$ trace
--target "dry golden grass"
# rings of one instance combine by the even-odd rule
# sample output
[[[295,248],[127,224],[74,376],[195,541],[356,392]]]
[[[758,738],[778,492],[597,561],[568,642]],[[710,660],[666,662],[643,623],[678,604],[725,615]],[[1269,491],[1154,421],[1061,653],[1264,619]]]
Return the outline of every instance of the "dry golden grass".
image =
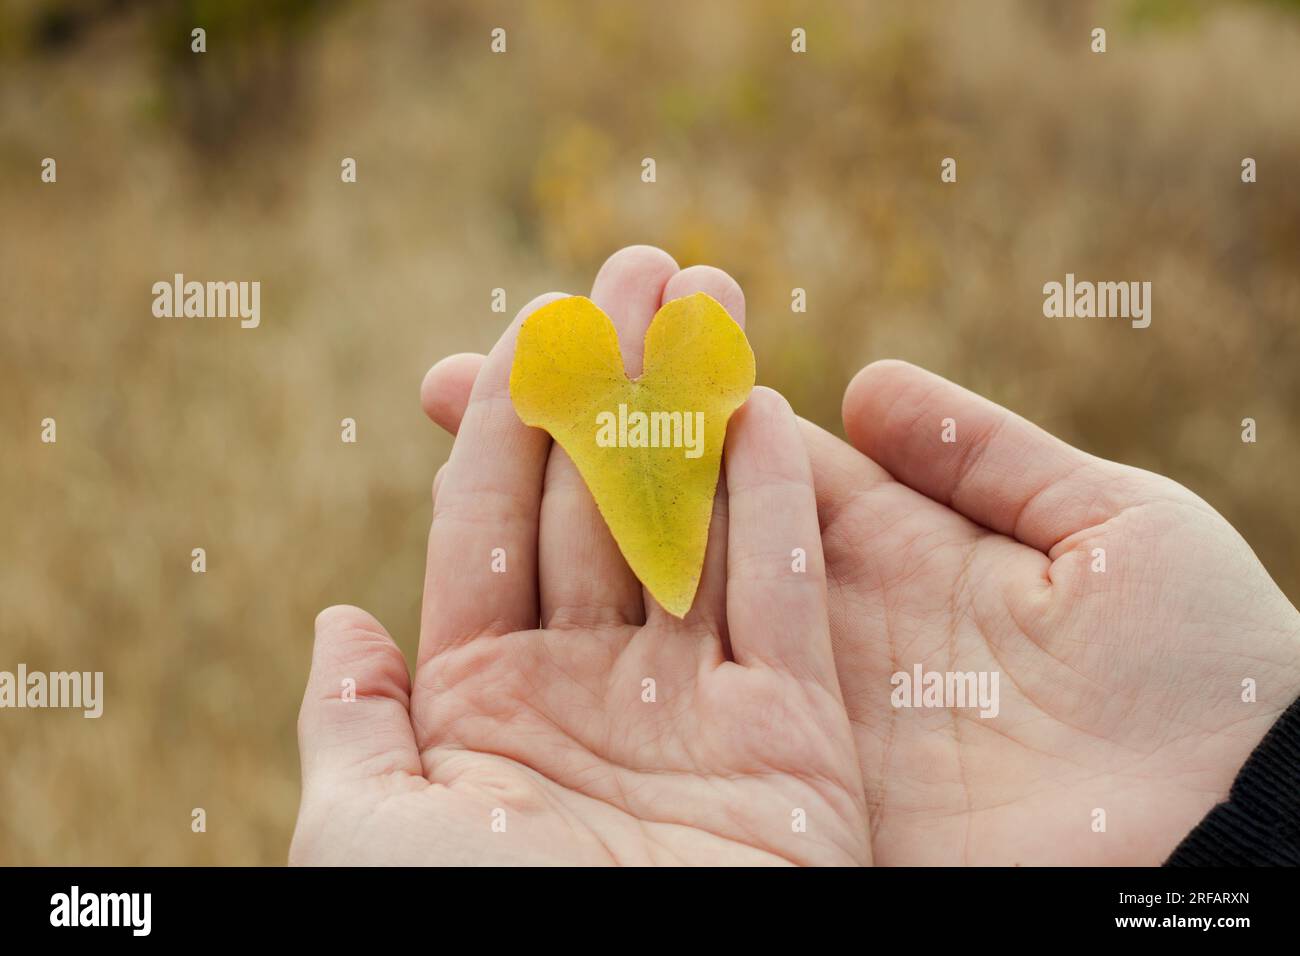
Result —
[[[942,3],[492,4],[464,1],[424,13],[398,2],[348,6],[238,48],[214,34],[202,65],[158,56],[159,28],[143,12],[101,20],[55,54],[0,42],[0,458],[0,668],[104,670],[108,701],[98,722],[67,712],[0,711],[0,862],[81,864],[282,863],[299,792],[294,726],[318,608],[341,601],[366,606],[414,653],[432,474],[449,448],[417,407],[420,376],[442,354],[490,347],[504,319],[488,310],[492,287],[506,287],[511,311],[548,289],[583,291],[609,251],[639,241],[730,270],[745,286],[760,381],[784,391],[803,414],[836,428],[842,388],[860,365],[889,355],[913,360],[1006,404],[1089,451],[1167,473],[1198,491],[1238,526],[1293,601],[1300,597],[1300,448],[1299,101],[1300,19],[1280,5],[1187,6],[1170,22],[1159,4]],[[1089,279],[1149,279],[1155,284],[1153,326],[1043,318],[1041,285],[1070,271]],[[263,327],[152,318],[150,284],[178,272],[197,279],[260,279]],[[1088,53],[1088,28],[1110,27],[1108,54]],[[509,54],[488,53],[489,29],[509,28]],[[959,159],[958,185],[939,184],[939,159]],[[789,30],[807,27],[811,53],[789,53]],[[1260,183],[1239,182],[1241,156],[1259,160]],[[58,185],[37,181],[43,156],[58,158]],[[360,182],[339,183],[341,157],[358,158]],[[343,416],[359,421],[359,444],[338,441]],[[43,417],[58,419],[58,445],[38,442]],[[641,157],[657,158],[658,183],[639,182]],[[1239,442],[1244,416],[1259,421],[1259,444]],[[790,313],[793,286],[808,289],[809,313]],[[208,833],[190,833],[191,807],[207,809]],[[207,548],[208,573],[190,573],[190,550]]]

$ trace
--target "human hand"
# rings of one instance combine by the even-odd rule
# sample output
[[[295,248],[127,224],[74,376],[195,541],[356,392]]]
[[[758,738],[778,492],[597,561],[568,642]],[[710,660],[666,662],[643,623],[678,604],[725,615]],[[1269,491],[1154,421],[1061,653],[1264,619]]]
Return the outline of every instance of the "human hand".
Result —
[[[813,466],[826,555],[835,657],[861,760],[871,812],[874,856],[877,863],[1014,863],[1157,864],[1220,798],[1254,745],[1300,689],[1300,618],[1232,526],[1195,495],[1166,478],[1089,456],[976,395],[905,363],[881,362],[866,368],[849,387],[844,405],[847,433],[860,452],[806,421],[801,424]],[[998,717],[984,720],[974,709],[899,709],[891,706],[891,676],[920,664],[927,673],[997,671],[1001,698]],[[482,357],[461,354],[434,367],[421,390],[426,413],[454,433]],[[1243,703],[1241,681],[1249,677],[1258,685],[1258,702]],[[735,284],[715,270],[699,270],[718,290]],[[955,422],[956,442],[940,441],[945,417]],[[724,302],[735,316],[744,299],[735,288]],[[1097,547],[1105,550],[1106,571],[1093,571]],[[1098,808],[1106,812],[1106,832],[1093,830]]]
[[[436,482],[418,662],[412,682],[399,649],[373,616],[342,606],[322,612],[300,723],[304,792],[290,856],[292,863],[415,864],[777,863],[850,864],[871,862],[866,811],[854,744],[834,670],[811,470],[794,415],[777,393],[758,388],[730,421],[725,452],[725,479],[694,610],[680,621],[658,607],[629,572],[572,463],[545,433],[522,425],[508,397],[508,377],[518,325],[551,295],[527,305],[477,372],[450,460]],[[662,300],[715,289],[654,251],[640,250],[631,271],[613,262],[598,277],[591,297],[616,322],[631,374],[638,372],[641,337]],[[790,574],[791,542],[807,550],[807,574]],[[492,573],[493,549],[504,549],[506,573]],[[340,689],[354,680],[355,701],[344,700]]]
[[[832,619],[839,667],[868,781],[878,859],[942,863],[1159,864],[1227,791],[1242,762],[1300,690],[1300,618],[1239,534],[1203,500],[1168,478],[1087,455],[1006,410],[930,373],[901,362],[878,362],[861,371],[846,391],[843,419],[858,456],[827,434],[806,430],[814,460],[832,594]],[[982,719],[975,710],[898,710],[874,687],[919,663],[927,671],[1000,671],[1001,707],[997,719]],[[941,441],[944,418],[955,422],[957,442]],[[1257,685],[1258,702],[1242,701],[1246,677]],[[1092,829],[1097,809],[1105,810],[1106,832]]]

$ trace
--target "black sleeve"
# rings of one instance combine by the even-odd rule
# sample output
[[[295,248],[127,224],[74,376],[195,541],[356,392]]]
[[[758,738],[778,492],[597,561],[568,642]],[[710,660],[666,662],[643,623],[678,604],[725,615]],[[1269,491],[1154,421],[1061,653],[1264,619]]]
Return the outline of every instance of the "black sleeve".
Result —
[[[1216,805],[1181,842],[1166,862],[1165,866],[1300,866],[1300,699],[1296,699],[1283,714],[1252,753],[1234,780],[1227,801]]]

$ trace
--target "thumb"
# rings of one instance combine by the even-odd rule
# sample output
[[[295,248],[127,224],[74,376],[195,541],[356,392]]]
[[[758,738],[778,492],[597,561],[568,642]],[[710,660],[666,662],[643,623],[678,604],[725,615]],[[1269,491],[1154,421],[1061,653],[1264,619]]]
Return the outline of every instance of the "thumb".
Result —
[[[368,613],[356,607],[336,606],[323,610],[315,621],[315,641],[310,674],[297,725],[304,788],[329,780],[363,779],[401,771],[422,777],[421,764],[409,715],[410,680],[404,656],[380,623]]]

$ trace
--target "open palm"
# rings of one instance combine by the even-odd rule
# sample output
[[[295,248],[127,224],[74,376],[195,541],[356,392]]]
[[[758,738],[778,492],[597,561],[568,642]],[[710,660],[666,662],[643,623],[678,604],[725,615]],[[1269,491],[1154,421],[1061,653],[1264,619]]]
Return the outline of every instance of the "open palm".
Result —
[[[1300,689],[1300,619],[1241,537],[1204,501],[1169,479],[1086,455],[991,402],[906,363],[881,362],[862,371],[846,393],[844,421],[859,454],[813,426],[804,426],[818,482],[837,662],[867,781],[878,862],[1157,864],[1226,792],[1244,760]],[[982,717],[978,708],[899,709],[884,691],[891,676],[919,665],[926,671],[998,672],[1001,704],[996,718]],[[1247,678],[1257,687],[1258,701],[1242,700]],[[946,418],[952,422],[955,442],[942,441]]]
[[[871,862],[862,778],[833,663],[812,475],[796,418],[778,394],[759,388],[731,421],[725,454],[726,470],[695,610],[682,622],[657,607],[625,566],[571,461],[541,432],[521,425],[508,399],[507,380],[518,323],[546,298],[526,306],[478,373],[450,461],[436,483],[419,657],[413,682],[397,646],[372,617],[356,608],[334,607],[320,616],[311,676],[299,723],[305,787],[290,860],[300,863],[763,863],[854,864]],[[625,288],[618,272],[598,279],[592,297],[616,320],[631,372],[639,370],[639,341],[666,287]],[[792,574],[790,552],[797,545],[807,551],[807,572]]]
[[[854,448],[808,422],[801,423],[815,478],[826,562],[835,660],[864,775],[877,864],[948,863],[1159,863],[1226,791],[1246,756],[1300,689],[1300,618],[1240,536],[1206,503],[1169,479],[1086,455],[995,404],[904,362],[881,362],[864,369],[845,394],[845,425]],[[891,704],[892,676],[922,672],[998,673],[998,716],[982,718],[978,708],[899,709]],[[426,412],[454,433],[483,357],[461,354],[433,368],[422,392]],[[615,254],[602,272],[621,272],[625,286],[665,281],[654,256],[636,248]],[[718,270],[694,268],[679,274],[708,291],[744,322],[744,299],[735,283]],[[1242,700],[1245,680],[1252,680],[1258,699]]]

